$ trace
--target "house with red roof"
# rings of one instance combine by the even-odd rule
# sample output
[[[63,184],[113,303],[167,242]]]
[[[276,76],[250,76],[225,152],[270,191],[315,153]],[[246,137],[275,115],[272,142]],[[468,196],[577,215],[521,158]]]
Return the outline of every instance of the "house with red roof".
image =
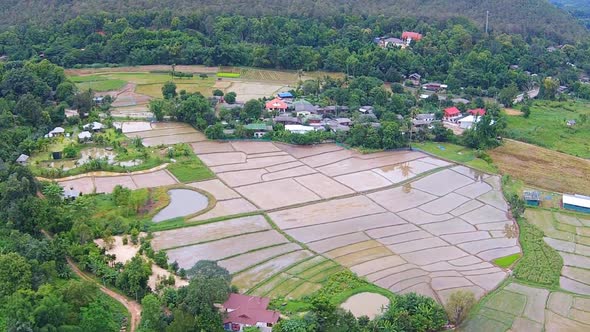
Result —
[[[243,331],[244,327],[255,326],[264,332],[271,332],[274,325],[278,322],[281,314],[277,311],[267,310],[270,300],[268,298],[231,293],[229,297],[223,305],[224,316],[223,318],[224,330],[229,331]]]
[[[477,116],[482,116],[486,114],[486,110],[482,108],[480,108],[476,109],[468,110],[468,112],[470,115]]]
[[[461,111],[456,107],[450,107],[444,110],[443,120],[444,119],[445,121],[456,122],[460,117],[461,119]]]
[[[404,31],[402,34],[402,40],[407,44],[408,44],[412,41],[419,41],[423,38],[422,34],[415,32],[408,31]]]
[[[285,113],[288,107],[287,103],[283,100],[279,98],[274,99],[266,102],[265,106],[267,111],[275,111]]]

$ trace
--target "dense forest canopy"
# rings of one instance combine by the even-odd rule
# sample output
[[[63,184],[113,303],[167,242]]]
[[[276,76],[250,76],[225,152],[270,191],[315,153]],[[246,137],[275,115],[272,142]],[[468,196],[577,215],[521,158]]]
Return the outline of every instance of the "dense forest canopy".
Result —
[[[587,33],[582,26],[572,19],[571,16],[552,5],[546,0],[504,0],[484,1],[462,0],[390,0],[386,1],[368,0],[363,1],[347,0],[329,0],[325,1],[303,0],[227,0],[222,2],[209,0],[142,0],[130,1],[108,0],[8,0],[3,2],[3,9],[0,13],[0,27],[12,26],[30,22],[46,24],[63,22],[64,19],[72,18],[78,15],[94,15],[98,13],[115,13],[122,16],[139,11],[156,12],[169,11],[171,15],[177,15],[194,12],[205,14],[211,19],[217,14],[238,14],[250,17],[271,16],[280,16],[321,18],[343,14],[352,15],[382,16],[388,18],[402,19],[407,18],[422,19],[430,23],[456,17],[467,17],[480,27],[485,25],[486,10],[490,12],[490,26],[494,31],[522,34],[526,36],[540,36],[558,41],[581,40]]]

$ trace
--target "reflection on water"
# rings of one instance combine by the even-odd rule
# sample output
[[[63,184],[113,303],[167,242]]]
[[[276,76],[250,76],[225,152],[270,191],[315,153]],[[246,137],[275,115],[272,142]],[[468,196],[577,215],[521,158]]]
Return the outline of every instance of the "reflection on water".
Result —
[[[468,168],[470,172],[470,176],[477,182],[483,182],[485,173],[482,172],[478,170],[472,168]]]
[[[98,159],[106,160],[109,165],[117,165],[125,167],[129,167],[136,166],[142,163],[142,160],[138,159],[127,161],[121,161],[119,162],[115,161],[117,155],[116,152],[107,150],[103,148],[94,147],[85,149],[80,152],[81,157],[76,160],[56,160],[48,162],[42,162],[41,165],[50,168],[62,169],[66,171],[76,168],[88,163],[93,160]]]
[[[407,194],[411,193],[411,192],[413,188],[411,182],[407,182],[409,183],[405,183],[402,187],[402,191]]]
[[[380,167],[381,168],[379,169],[385,173],[392,173],[397,171],[401,172],[402,177],[407,178],[411,176],[412,168],[411,164],[408,162],[403,162],[405,163],[395,165],[391,165]]]

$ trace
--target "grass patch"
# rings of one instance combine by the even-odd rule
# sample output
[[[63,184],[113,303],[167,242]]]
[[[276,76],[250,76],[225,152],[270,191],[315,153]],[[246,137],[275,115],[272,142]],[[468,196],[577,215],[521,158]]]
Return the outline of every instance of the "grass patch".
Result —
[[[238,78],[242,75],[240,73],[226,72],[219,72],[215,75],[218,77],[225,78]]]
[[[498,169],[493,165],[482,159],[477,158],[475,150],[462,146],[450,143],[426,142],[414,143],[413,147],[424,151],[434,155],[457,163],[464,164],[470,167],[487,173],[494,174],[498,173]]]
[[[195,182],[213,178],[215,177],[214,173],[195,156],[186,159],[177,161],[176,163],[171,163],[167,168],[179,181],[184,183],[191,182]]]
[[[75,83],[79,90],[86,90],[91,89],[98,92],[116,90],[120,89],[126,85],[127,81],[119,79],[110,78],[106,76],[102,75],[87,75],[83,76],[73,76],[69,78]]]
[[[521,256],[521,253],[518,253],[498,258],[493,260],[493,263],[500,267],[504,268],[508,268],[514,264]]]
[[[559,285],[559,279],[563,263],[563,258],[555,250],[545,243],[543,239],[544,235],[543,231],[531,224],[524,218],[519,218],[518,223],[520,227],[520,233],[519,238],[524,254],[517,264],[514,269],[514,275],[517,279],[544,286],[554,287]]]
[[[512,116],[506,117],[507,123],[507,136],[515,139],[584,158],[590,158],[590,121],[583,122],[582,115],[590,116],[590,103],[580,100],[563,102],[553,101],[535,101],[532,106],[529,118],[517,116]],[[566,120],[576,120],[577,124],[571,128],[566,125]]]

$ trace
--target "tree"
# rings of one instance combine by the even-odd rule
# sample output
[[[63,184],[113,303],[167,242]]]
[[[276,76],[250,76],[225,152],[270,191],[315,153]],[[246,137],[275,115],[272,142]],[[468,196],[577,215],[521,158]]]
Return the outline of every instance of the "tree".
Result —
[[[224,96],[224,92],[223,91],[219,89],[215,89],[215,91],[214,89],[212,93],[213,95],[214,96]]]
[[[559,81],[550,77],[548,77],[543,80],[542,86],[541,84],[542,96],[543,98],[551,100],[554,100],[558,90],[559,86]]]
[[[225,135],[223,131],[223,126],[220,122],[210,126],[205,130],[205,134],[208,139],[216,140],[217,139],[222,139],[226,136]]]
[[[83,331],[94,332],[106,332],[110,331],[114,332],[119,330],[120,326],[114,321],[111,315],[107,306],[100,301],[95,301],[90,303],[88,307],[81,308],[81,318],[80,327]]]
[[[136,300],[137,300],[147,293],[148,289],[147,282],[151,274],[151,266],[142,256],[136,255],[128,262],[125,265],[122,272],[118,276],[116,282],[116,286],[124,290],[129,294],[134,296]]]
[[[229,93],[225,94],[224,100],[229,104],[234,104],[236,101],[237,94],[234,92],[227,92]]]
[[[148,294],[142,299],[141,303],[142,307],[142,311],[140,327],[140,331],[145,332],[151,332],[162,331],[164,327],[165,323],[163,317],[162,306],[157,296],[153,294]]]
[[[399,128],[399,124],[395,122],[384,122],[382,125],[382,145],[381,143],[383,149],[393,149],[400,148],[406,145],[405,139]]]
[[[25,258],[16,253],[9,253],[4,255],[0,255],[0,298],[7,296],[21,289],[30,289],[32,278],[31,266]]]
[[[507,87],[501,89],[498,95],[498,101],[508,107],[512,106],[514,100],[518,94],[519,92],[518,88],[516,84],[512,84]]]
[[[394,298],[382,316],[374,320],[372,324],[377,330],[398,331],[438,331],[445,325],[447,321],[445,312],[442,306],[430,297],[426,297],[415,293],[409,293]]]
[[[15,107],[16,113],[26,120],[29,124],[33,126],[37,126],[42,125],[44,121],[42,113],[43,109],[41,104],[38,99],[34,95],[30,94],[25,94],[19,98],[18,102]]]
[[[171,99],[177,96],[177,92],[176,91],[177,87],[175,83],[170,81],[169,81],[165,83],[162,88],[162,94],[165,100],[166,99]]]
[[[530,105],[526,104],[522,106],[521,110],[524,118],[529,118],[529,117],[531,113]]]
[[[313,326],[309,326],[308,322],[300,318],[290,318],[292,319],[282,320],[272,328],[278,332],[308,332],[312,331]]]
[[[58,101],[64,101],[68,102],[68,103],[72,101],[72,99],[76,92],[76,87],[73,83],[69,82],[62,82],[57,86],[55,96]]]
[[[172,106],[167,100],[158,99],[150,101],[149,106],[150,111],[153,113],[156,118],[156,120],[161,121],[163,120],[165,116],[170,114],[171,106]]]
[[[191,278],[204,279],[211,279],[220,278],[224,280],[229,283],[231,282],[231,276],[227,269],[219,266],[216,261],[205,260],[201,260],[196,263],[187,271],[187,275]]]
[[[86,90],[76,94],[73,99],[73,106],[78,112],[80,118],[85,118],[91,111],[94,105],[94,93],[90,90]]]
[[[445,307],[447,313],[449,318],[450,322],[456,325],[460,324],[466,316],[469,311],[476,301],[476,300],[472,291],[459,290],[452,293],[449,298]]]
[[[254,120],[258,120],[261,116],[263,107],[262,103],[259,100],[253,99],[251,100],[250,100],[245,103],[242,111],[245,113],[247,119]]]

